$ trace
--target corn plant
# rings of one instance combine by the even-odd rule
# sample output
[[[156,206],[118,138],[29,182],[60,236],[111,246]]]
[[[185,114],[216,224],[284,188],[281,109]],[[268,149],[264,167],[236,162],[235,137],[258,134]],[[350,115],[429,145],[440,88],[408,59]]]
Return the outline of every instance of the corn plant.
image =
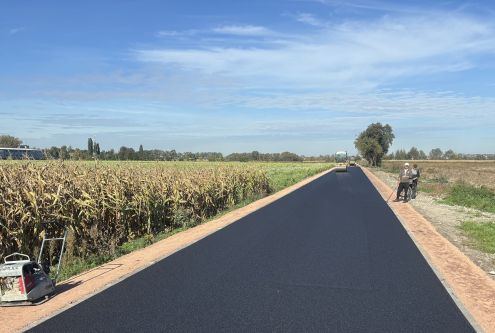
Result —
[[[202,164],[198,167],[192,164],[185,164],[179,167],[168,164],[155,163],[143,164],[133,163],[113,164],[91,164],[53,161],[40,163],[14,161],[0,164],[0,260],[4,255],[17,251],[34,255],[39,247],[44,231],[43,221],[56,220],[66,225],[70,229],[69,256],[84,257],[91,255],[112,254],[118,245],[136,238],[154,234],[176,227],[186,219],[194,224],[213,216],[225,208],[236,204],[252,195],[264,195],[270,192],[270,186],[266,171],[255,166],[244,166],[229,164]]]

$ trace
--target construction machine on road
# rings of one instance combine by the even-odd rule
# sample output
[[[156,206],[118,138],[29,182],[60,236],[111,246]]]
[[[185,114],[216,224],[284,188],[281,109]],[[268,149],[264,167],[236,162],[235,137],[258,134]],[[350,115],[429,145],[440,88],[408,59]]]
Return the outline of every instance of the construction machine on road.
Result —
[[[348,165],[349,163],[348,156],[346,151],[339,151],[335,153],[336,171],[340,171],[347,172]]]

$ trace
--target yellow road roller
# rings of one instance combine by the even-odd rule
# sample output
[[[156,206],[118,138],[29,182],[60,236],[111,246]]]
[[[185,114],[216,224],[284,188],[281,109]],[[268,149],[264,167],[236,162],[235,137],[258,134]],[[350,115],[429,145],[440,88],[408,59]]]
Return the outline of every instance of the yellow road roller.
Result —
[[[346,151],[339,151],[335,153],[336,171],[348,172],[347,171],[349,161],[348,159],[348,155]]]

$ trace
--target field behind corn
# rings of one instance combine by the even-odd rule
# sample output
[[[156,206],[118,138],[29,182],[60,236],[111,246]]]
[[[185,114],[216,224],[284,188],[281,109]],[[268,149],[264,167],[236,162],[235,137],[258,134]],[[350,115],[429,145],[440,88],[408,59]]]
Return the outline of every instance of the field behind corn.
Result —
[[[409,162],[410,164],[417,163],[421,173],[421,179],[424,186],[432,191],[441,191],[451,185],[457,183],[462,183],[478,187],[483,186],[495,191],[495,161],[443,160],[438,161],[432,160],[405,161],[393,160],[384,160],[381,167],[386,171],[393,172],[398,174],[400,169],[405,162]]]
[[[302,179],[330,168],[330,163],[258,163],[194,162],[87,162],[33,161],[2,161],[0,167],[0,260],[6,255],[17,251],[34,256],[38,251],[45,231],[55,232],[56,227],[42,224],[46,221],[57,221],[68,227],[69,233],[66,255],[69,260],[100,256],[112,258],[123,245],[140,238],[151,239],[158,234],[188,227],[202,222],[229,208],[246,203],[293,184]]]

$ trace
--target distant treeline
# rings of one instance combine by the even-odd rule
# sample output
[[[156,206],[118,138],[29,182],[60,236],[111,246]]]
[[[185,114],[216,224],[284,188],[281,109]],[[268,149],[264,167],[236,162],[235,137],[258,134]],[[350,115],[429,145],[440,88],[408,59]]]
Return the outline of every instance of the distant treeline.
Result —
[[[294,153],[289,152],[275,153],[259,153],[258,151],[254,151],[250,153],[233,153],[225,157],[225,161],[303,161],[305,158]]]
[[[427,155],[423,150],[419,150],[415,147],[413,147],[408,151],[401,149],[397,150],[385,156],[385,159],[392,160],[495,160],[495,154],[469,154],[457,153],[450,149],[444,152],[439,148],[432,149]]]
[[[111,149],[107,151],[100,150],[100,144],[89,137],[86,150],[64,146],[58,147],[54,146],[48,149],[43,150],[47,159],[82,160],[98,159],[101,160],[130,160],[153,161],[196,161],[200,160],[215,161],[240,161],[244,162],[251,161],[284,161],[288,162],[295,161],[334,161],[333,155],[321,155],[317,157],[309,157],[301,156],[291,152],[273,153],[261,153],[257,151],[242,153],[233,153],[225,156],[219,152],[178,152],[175,150],[158,150],[160,149],[145,150],[141,144],[137,151],[130,147],[122,146],[118,151]]]
[[[82,160],[88,160],[96,158],[100,160],[125,160],[158,161],[198,161],[202,160],[213,161],[240,161],[244,162],[253,161],[283,161],[287,162],[296,161],[334,161],[333,155],[325,155],[310,157],[301,156],[291,152],[273,153],[261,153],[257,151],[242,153],[233,153],[225,156],[219,152],[178,152],[174,150],[158,150],[160,149],[145,150],[141,144],[137,151],[132,148],[123,146],[117,151],[113,149],[106,151],[102,150],[100,151],[98,143],[92,143],[95,148],[85,150],[65,146],[57,147],[54,146],[48,149],[43,150],[47,159]]]

